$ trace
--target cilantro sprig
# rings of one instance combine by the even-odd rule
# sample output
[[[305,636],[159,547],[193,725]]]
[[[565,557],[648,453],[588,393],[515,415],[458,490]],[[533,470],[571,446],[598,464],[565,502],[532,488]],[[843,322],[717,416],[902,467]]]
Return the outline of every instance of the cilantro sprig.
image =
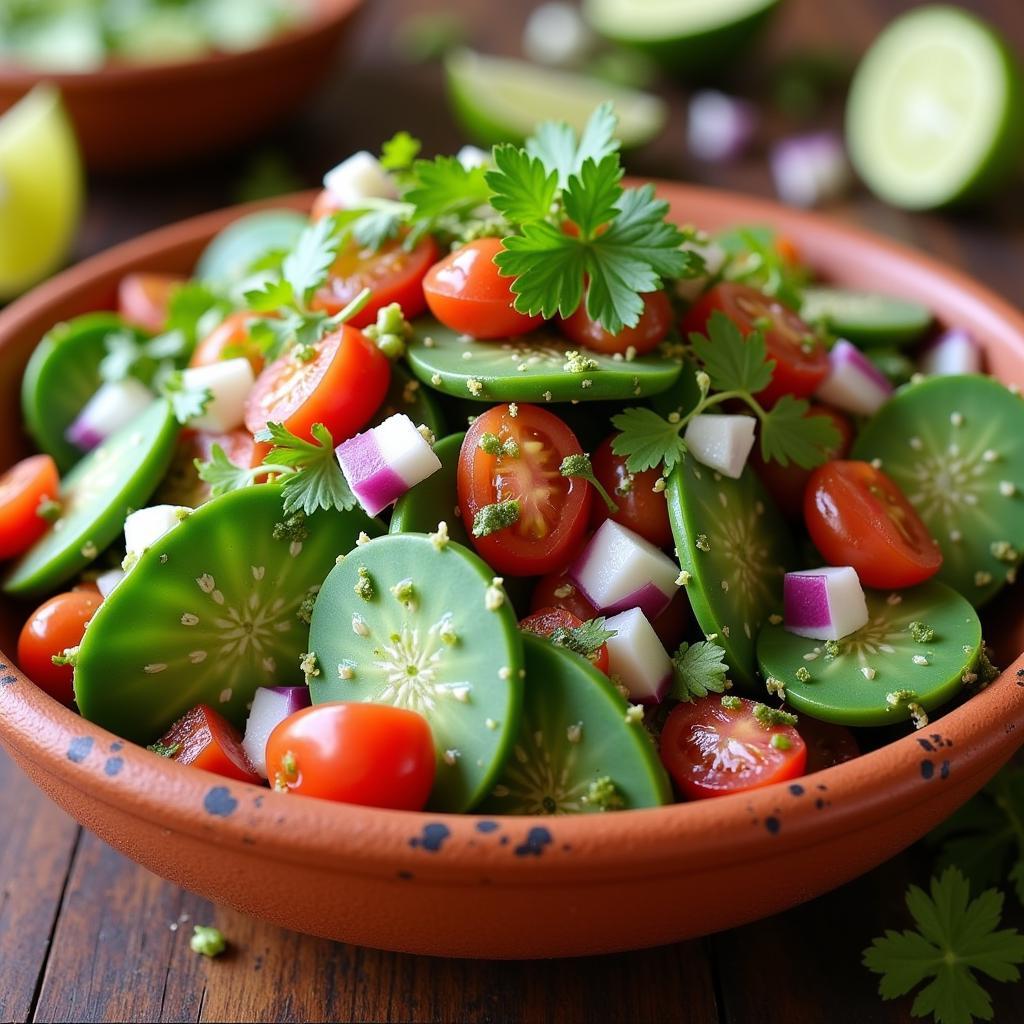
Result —
[[[992,1020],[993,1011],[990,996],[976,978],[981,973],[998,982],[1016,982],[1021,978],[1017,965],[1024,962],[1024,936],[1014,929],[999,929],[1004,899],[999,891],[989,888],[972,901],[968,882],[957,868],[949,867],[939,876],[931,880],[928,894],[916,886],[909,887],[905,901],[917,928],[900,932],[889,930],[862,953],[864,966],[882,976],[878,991],[885,1001],[897,998],[924,984],[915,997],[910,1013],[917,1018],[931,1015],[938,1024],[971,1024],[975,1019]]]
[[[748,284],[773,297],[792,309],[799,310],[802,304],[803,288],[807,281],[807,273],[804,268],[789,261],[780,247],[777,233],[771,227],[743,226],[720,234],[713,240],[727,253],[727,261],[722,272],[725,279]]]
[[[723,694],[727,688],[728,666],[725,661],[726,651],[713,640],[709,639],[693,643],[682,642],[673,657],[673,681],[671,689],[671,697],[690,703],[711,693]]]
[[[830,416],[808,416],[809,402],[785,394],[771,409],[765,409],[755,396],[770,383],[776,365],[768,358],[763,334],[755,330],[744,338],[737,325],[718,310],[709,319],[707,335],[690,334],[692,349],[704,368],[696,374],[701,399],[686,415],[673,414],[667,419],[644,407],[631,407],[612,417],[612,424],[619,433],[613,442],[613,452],[627,457],[627,469],[634,473],[663,466],[666,476],[688,453],[682,434],[693,418],[725,402],[740,400],[759,418],[761,452],[765,460],[811,468],[827,460],[827,453],[841,443],[838,431]]]
[[[607,629],[605,616],[585,621],[578,626],[571,627],[559,626],[552,631],[549,638],[553,643],[564,647],[584,657],[590,658],[609,640],[617,636],[617,631]]]

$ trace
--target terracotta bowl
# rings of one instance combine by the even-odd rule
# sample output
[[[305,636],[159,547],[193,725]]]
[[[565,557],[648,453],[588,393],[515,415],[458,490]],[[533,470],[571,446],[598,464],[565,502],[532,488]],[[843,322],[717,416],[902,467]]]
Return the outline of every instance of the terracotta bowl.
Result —
[[[46,696],[0,656],[0,739],[23,770],[63,808],[112,845],[153,871],[211,899],[293,929],[369,946],[449,956],[511,958],[590,954],[660,944],[723,929],[782,910],[856,877],[915,841],[982,786],[1024,740],[1024,657],[1017,659],[992,686],[920,731],[838,767],[754,793],[650,810],[566,818],[488,818],[391,812],[288,796],[174,765],[84,721]],[[662,188],[679,218],[713,229],[738,221],[770,223],[785,231],[822,275],[850,285],[882,289],[926,302],[946,321],[968,327],[985,343],[993,373],[1024,385],[1024,317],[978,284],[914,252],[849,227],[749,198],[665,183]],[[70,269],[0,314],[0,466],[18,457],[18,380],[31,348],[54,321],[111,304],[117,280],[129,270],[189,271],[206,240],[236,216],[238,209],[210,214],[145,236]],[[1005,665],[1024,649],[1024,619],[1011,596],[989,619],[990,634]],[[10,652],[25,609],[0,607],[0,647]],[[308,208],[311,195],[287,200],[289,206]]]
[[[328,74],[336,47],[361,0],[315,0],[313,13],[302,24],[254,49],[232,54],[212,54],[199,59],[163,64],[111,64],[93,73],[43,74],[0,63],[0,113],[12,105],[42,79],[59,86],[75,125],[87,165],[97,171],[126,171],[173,161],[178,162],[231,147],[264,131],[300,105]]]

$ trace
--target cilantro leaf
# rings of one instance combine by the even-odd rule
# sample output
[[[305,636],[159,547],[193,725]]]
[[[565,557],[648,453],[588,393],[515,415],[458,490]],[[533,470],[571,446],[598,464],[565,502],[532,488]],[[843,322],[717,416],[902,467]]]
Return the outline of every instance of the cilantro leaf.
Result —
[[[295,293],[290,283],[282,278],[265,280],[259,287],[245,292],[244,296],[247,306],[255,312],[274,312],[284,307],[292,305],[296,298]]]
[[[554,643],[564,647],[584,657],[589,657],[596,652],[609,640],[617,635],[617,631],[606,629],[606,617],[598,617],[586,621],[575,627],[556,626],[548,638]]]
[[[401,130],[383,144],[380,162],[385,171],[400,172],[409,170],[422,147],[420,140],[410,135],[407,131]]]
[[[870,971],[882,975],[878,991],[885,1001],[903,996],[922,983],[928,982],[917,994],[910,1012],[917,1017],[932,1015],[938,1024],[971,1024],[975,1019],[990,1020],[993,1014],[990,996],[978,982],[975,971],[1001,982],[1017,982],[1021,975],[1016,965],[1024,962],[1024,936],[1014,929],[997,930],[1003,909],[1003,895],[991,888],[971,901],[968,882],[956,867],[949,867],[938,877],[931,880],[929,894],[912,885],[905,900],[918,930],[888,931],[863,952],[863,963]]]
[[[519,147],[509,144],[504,144],[494,148],[495,169],[485,172],[486,183],[493,192],[489,203],[511,222],[523,224],[533,221],[544,221],[549,217],[557,189],[558,178],[555,172],[548,172],[540,159],[532,157]]]
[[[808,276],[805,269],[787,261],[778,245],[778,236],[773,228],[760,226],[742,226],[717,235],[714,240],[726,253],[729,258],[723,272],[725,279],[749,284],[778,299],[790,308],[799,310],[802,304],[802,290]]]
[[[612,417],[612,424],[618,433],[611,445],[615,454],[627,457],[627,468],[631,474],[655,468],[663,463],[666,475],[683,459],[687,449],[680,435],[681,423],[671,423],[646,407],[631,407]]]
[[[179,370],[168,374],[160,386],[160,393],[169,400],[178,423],[185,424],[200,417],[214,398],[210,388],[186,388],[183,375]]]
[[[522,312],[541,313],[546,319],[558,314],[567,318],[578,308],[582,300],[587,263],[586,251],[578,241],[551,224],[540,222],[525,224],[520,235],[513,235],[503,239],[504,250],[494,258],[503,276],[515,277],[511,287],[516,296],[515,308]]]
[[[267,471],[262,467],[250,468],[238,466],[229,460],[222,446],[218,444],[212,445],[210,461],[194,460],[194,464],[200,479],[210,485],[211,495],[215,497],[252,485],[257,477]]]
[[[738,326],[721,311],[715,310],[709,319],[706,336],[696,333],[690,333],[690,340],[696,354],[710,378],[712,388],[718,391],[744,391],[755,394],[766,388],[772,379],[775,363],[768,360],[764,336],[758,331],[752,332],[744,338]]]
[[[791,462],[805,469],[810,469],[827,461],[830,451],[835,451],[841,443],[839,431],[831,417],[823,415],[808,416],[809,402],[787,394],[782,397],[773,408],[766,413],[761,421],[760,438],[762,455],[766,461],[774,461],[785,467]]]
[[[586,160],[591,159],[598,163],[608,155],[618,151],[620,143],[615,137],[617,122],[611,101],[598,106],[591,115],[578,142],[575,132],[571,126],[563,122],[544,122],[537,126],[532,136],[526,140],[525,147],[528,154],[539,159],[547,169],[557,174],[559,187],[566,188],[571,176],[579,172]]]
[[[378,206],[369,208],[353,221],[350,228],[352,236],[360,246],[376,251],[387,241],[398,236],[406,216],[405,209],[401,204],[385,201]]]
[[[335,455],[333,438],[329,430],[321,423],[314,424],[311,429],[312,441],[302,439],[278,423],[270,423],[255,436],[258,442],[271,443],[273,447],[264,461],[264,467],[288,467],[295,471],[284,476],[283,485],[284,511],[286,515],[299,511],[312,516],[318,509],[342,511],[353,508],[358,503],[345,478]]]
[[[144,345],[128,330],[119,330],[107,334],[103,341],[106,352],[99,365],[100,376],[106,382],[114,382],[125,380],[146,356]]]
[[[282,278],[291,288],[296,303],[305,305],[312,293],[326,281],[341,244],[341,235],[334,217],[324,217],[303,230],[282,265]]]
[[[611,154],[599,163],[589,158],[572,177],[562,195],[566,214],[585,239],[592,239],[596,234],[619,214],[618,203],[624,192],[620,183],[624,173],[617,155]]]
[[[490,201],[491,191],[486,180],[486,169],[482,167],[466,168],[454,156],[438,156],[431,160],[418,160],[413,164],[414,184],[403,195],[403,200],[413,206],[412,216],[414,220],[435,221],[443,217],[463,214]]]
[[[673,675],[672,696],[682,701],[691,702],[695,699],[706,697],[710,693],[724,693],[728,667],[725,661],[726,653],[724,649],[709,639],[691,644],[686,642],[682,643],[673,657]]]

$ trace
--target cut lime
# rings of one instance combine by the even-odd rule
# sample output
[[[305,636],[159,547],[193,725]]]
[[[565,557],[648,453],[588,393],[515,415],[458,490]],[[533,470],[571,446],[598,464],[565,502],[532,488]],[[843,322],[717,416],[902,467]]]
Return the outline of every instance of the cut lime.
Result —
[[[805,288],[800,316],[809,323],[822,326],[833,334],[865,348],[902,346],[911,344],[920,339],[933,323],[932,312],[920,303],[878,293],[852,290],[835,287],[816,286]]]
[[[1014,168],[1024,139],[1024,119],[1019,68],[1006,44],[983,20],[953,6],[928,6],[913,10],[891,24],[874,43],[854,76],[847,108],[846,127],[851,160],[867,185],[882,199],[906,209],[928,209],[979,196],[1001,183]]]
[[[721,71],[754,39],[780,0],[584,0],[583,8],[584,16],[598,33],[615,42],[648,53],[676,76],[693,79],[709,71]]]
[[[57,90],[40,85],[0,118],[0,302],[15,296],[53,271],[64,259],[70,247],[78,221],[82,198],[82,172],[77,143]]]
[[[666,105],[658,97],[572,72],[539,67],[529,62],[482,55],[468,50],[460,50],[450,54],[445,63],[449,96],[455,113],[466,134],[482,145],[522,141],[531,134],[537,122],[548,120],[566,121],[580,132],[595,108],[604,101],[612,100],[619,120],[617,134],[624,148],[640,146],[654,138],[666,123]]]

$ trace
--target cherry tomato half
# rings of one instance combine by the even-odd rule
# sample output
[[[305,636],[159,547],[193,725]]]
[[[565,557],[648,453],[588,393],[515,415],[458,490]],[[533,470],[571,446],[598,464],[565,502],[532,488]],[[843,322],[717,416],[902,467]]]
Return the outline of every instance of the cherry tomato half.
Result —
[[[829,564],[854,567],[863,585],[882,589],[911,587],[934,576],[942,565],[941,550],[912,506],[896,484],[885,473],[863,461],[832,461],[814,470],[804,495],[804,516],[812,541]]]
[[[387,705],[336,702],[317,705],[303,710],[282,721],[272,732],[267,743],[267,769],[272,786],[309,796],[368,806],[420,811],[426,803],[434,781],[436,757],[429,724],[419,713]]]
[[[38,514],[39,505],[46,499],[55,500],[59,493],[59,474],[54,460],[48,455],[36,455],[20,461],[0,476],[0,559],[11,558],[29,549],[49,528],[48,522]]]
[[[37,685],[55,699],[66,706],[73,705],[73,668],[69,665],[54,665],[52,658],[63,654],[65,650],[80,645],[87,624],[103,601],[99,594],[83,590],[59,594],[51,598],[34,611],[19,634],[17,657],[19,667]]]
[[[611,334],[588,316],[584,303],[569,317],[559,322],[560,330],[574,343],[605,354],[625,353],[632,347],[639,356],[653,351],[667,335],[672,324],[673,314],[671,303],[665,290],[643,294],[644,310],[636,326],[624,329],[617,334]]]
[[[804,492],[813,471],[803,468],[792,462],[786,466],[774,461],[765,461],[762,457],[759,444],[755,444],[750,457],[751,464],[767,490],[786,517],[793,521],[802,521]],[[854,428],[849,418],[834,408],[814,403],[809,409],[807,415],[829,416],[840,433],[841,439],[839,447],[827,453],[830,459],[844,459],[849,452],[854,439]]]
[[[209,334],[198,343],[189,362],[190,367],[210,365],[225,359],[244,357],[250,362],[254,375],[258,376],[264,367],[265,361],[261,348],[252,340],[249,331],[249,325],[258,315],[247,311],[239,311],[229,315]]]
[[[595,451],[592,457],[592,464],[595,476],[618,506],[618,512],[612,514],[603,500],[596,495],[592,504],[591,525],[596,530],[608,517],[634,531],[658,547],[666,547],[673,541],[664,492],[655,492],[654,488],[661,475],[654,469],[634,474],[626,470],[626,457],[613,454],[612,445],[615,435],[610,435]]]
[[[407,320],[411,320],[423,313],[426,307],[423,289],[424,277],[438,256],[436,242],[428,235],[407,251],[402,238],[397,238],[386,242],[377,250],[364,249],[353,242],[342,247],[333,264],[328,281],[314,296],[313,307],[333,315],[339,312],[366,287],[373,293],[367,305],[347,322],[352,326],[362,328],[375,322],[378,310],[392,303],[399,303]]]
[[[478,552],[496,572],[511,576],[533,576],[567,565],[582,544],[591,506],[592,489],[586,481],[561,476],[560,465],[566,456],[583,452],[575,436],[567,425],[552,413],[533,405],[519,404],[516,416],[509,415],[509,405],[494,406],[477,418],[467,432],[460,454],[457,481],[460,508],[464,522],[471,526],[477,513],[486,505],[516,499],[521,504],[518,522],[485,536],[471,538]],[[518,457],[493,456],[480,449],[480,439],[485,433],[496,435],[503,444],[513,440],[519,447]]]
[[[544,319],[539,316],[530,317],[514,309],[510,278],[501,276],[493,258],[503,249],[498,238],[484,238],[473,241],[446,256],[429,270],[423,284],[427,304],[435,317],[450,329],[481,339],[499,338],[520,335],[537,327]]]
[[[747,791],[804,775],[807,754],[806,745],[794,727],[785,725],[764,726],[754,715],[755,702],[741,697],[739,706],[733,709],[724,707],[719,696],[711,696],[691,703],[680,703],[668,716],[660,738],[660,754],[662,761],[678,787],[687,798],[700,799]]]
[[[383,401],[390,381],[390,365],[386,356],[360,330],[345,324],[316,343],[314,357],[305,362],[294,350],[266,367],[257,379],[246,401],[245,426],[254,434],[271,422],[279,422],[299,437],[308,438],[313,424],[323,423],[331,433],[336,444],[351,437],[368,422]]]
[[[539,609],[520,621],[520,629],[545,638],[549,637],[558,629],[573,629],[583,625],[585,621],[566,609],[558,607],[548,607]],[[607,674],[609,666],[609,655],[607,645],[603,644],[597,650],[588,656],[589,660],[601,671]]]
[[[586,599],[568,577],[566,568],[543,575],[538,579],[531,596],[531,611],[535,612],[549,607],[564,608],[585,622],[596,617],[600,614]],[[680,588],[667,607],[651,625],[668,651],[674,651],[685,638],[690,616],[690,606],[684,590]]]
[[[744,335],[759,329],[764,335],[768,357],[776,363],[771,383],[756,397],[765,405],[771,406],[785,394],[806,397],[814,393],[825,378],[829,369],[828,353],[812,329],[800,317],[777,301],[744,284],[727,282],[717,284],[697,300],[684,317],[682,328],[685,337],[691,332],[705,333],[712,313],[718,309],[737,325]]]
[[[154,333],[162,331],[167,321],[171,297],[176,288],[186,282],[182,276],[152,273],[133,273],[122,278],[118,287],[118,311],[125,321],[144,330]]]
[[[263,781],[250,763],[242,747],[242,737],[239,731],[219,713],[206,705],[200,704],[190,710],[173,724],[158,743],[166,751],[165,756],[181,764],[189,765],[235,780],[259,784]]]

